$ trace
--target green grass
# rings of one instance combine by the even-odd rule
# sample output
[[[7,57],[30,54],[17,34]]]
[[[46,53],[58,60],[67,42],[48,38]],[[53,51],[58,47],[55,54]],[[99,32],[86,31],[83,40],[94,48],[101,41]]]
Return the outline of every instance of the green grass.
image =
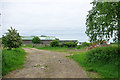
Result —
[[[101,78],[117,78],[118,76],[118,66],[115,65],[111,63],[105,64],[101,63],[103,62],[95,63],[86,62],[87,54],[84,52],[80,52],[77,54],[72,55],[69,57],[75,60],[75,61],[79,63],[79,65],[83,67],[86,71],[90,71],[97,72]]]
[[[68,57],[70,57],[71,58],[77,62],[78,62],[79,65],[83,67],[83,69],[84,69],[89,72],[97,72],[98,75],[96,76],[99,76],[101,78],[114,78],[118,77],[118,66],[113,64],[115,60],[114,58],[113,61],[110,63],[103,64],[104,61],[103,60],[99,62],[95,63],[92,63],[86,62],[86,58],[88,55],[86,51],[87,46],[83,46],[78,49],[79,50],[81,51],[68,51],[70,50],[74,50],[77,48],[73,48],[59,47],[55,47],[45,46],[43,47],[36,47],[37,49],[48,50],[60,52],[69,52],[69,54],[74,54]],[[104,48],[102,48],[103,52],[106,51],[104,52],[108,52],[108,50],[105,50],[107,49],[110,48],[109,51],[111,50],[113,50],[113,48],[112,47],[116,47],[118,46],[116,45],[110,45],[113,46],[111,47],[109,47],[105,49]],[[25,47],[33,47],[29,45],[27,46]],[[115,51],[111,51],[112,53]],[[91,73],[88,74],[91,75]],[[94,51],[96,51],[95,49]],[[95,58],[94,56],[93,58]],[[92,76],[91,78],[93,78]]]
[[[18,49],[6,50],[8,49],[3,49],[2,52],[2,75],[4,75],[8,73],[9,71],[13,71],[13,70],[22,68],[25,60],[25,56],[26,54],[22,48],[16,48]]]
[[[73,50],[75,48],[71,48],[61,47],[51,47],[48,46],[44,47],[37,47],[37,49],[48,50],[61,52],[67,52],[69,50]]]
[[[44,46],[38,46],[34,47],[35,48],[45,50],[55,51],[60,52],[68,52],[68,50],[74,50],[76,48],[72,48],[62,47],[56,47]],[[28,44],[30,45],[23,46],[26,47],[34,48],[31,46],[33,45]]]

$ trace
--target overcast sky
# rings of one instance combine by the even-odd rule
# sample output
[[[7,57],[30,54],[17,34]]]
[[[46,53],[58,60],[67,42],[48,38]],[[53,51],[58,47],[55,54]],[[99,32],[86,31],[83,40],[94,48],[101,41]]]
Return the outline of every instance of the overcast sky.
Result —
[[[21,36],[42,35],[55,36],[61,39],[76,39],[80,41],[88,41],[88,37],[85,33],[86,24],[85,26],[86,18],[86,14],[87,16],[88,12],[92,7],[91,3],[90,5],[91,0],[3,0],[1,1],[2,15],[2,32],[0,35],[0,36],[6,32],[11,26],[18,30]]]

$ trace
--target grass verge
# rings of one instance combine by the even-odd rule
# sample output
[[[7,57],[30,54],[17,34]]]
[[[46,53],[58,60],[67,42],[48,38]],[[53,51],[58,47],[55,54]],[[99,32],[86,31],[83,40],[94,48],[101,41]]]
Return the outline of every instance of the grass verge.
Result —
[[[25,51],[21,48],[18,48],[10,50],[4,49],[2,51],[2,75],[4,75],[8,73],[9,71],[13,71],[13,70],[22,68],[25,60],[25,55],[26,55]]]
[[[103,59],[103,62],[91,63],[93,62],[87,62],[86,59],[88,55],[89,54],[87,54],[84,52],[80,52],[80,53],[72,55],[69,57],[71,58],[77,62],[79,63],[79,65],[83,67],[86,71],[93,72],[97,72],[100,76],[102,78],[118,78],[118,66],[113,64],[115,62],[105,63],[107,64],[102,63],[105,61]],[[114,62],[114,59],[113,60]]]

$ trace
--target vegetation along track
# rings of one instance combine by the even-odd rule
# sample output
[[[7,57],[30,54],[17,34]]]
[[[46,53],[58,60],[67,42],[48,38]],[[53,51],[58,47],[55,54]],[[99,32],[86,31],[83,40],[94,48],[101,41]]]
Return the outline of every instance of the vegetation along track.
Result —
[[[85,71],[73,60],[69,58],[68,58],[64,56],[68,55],[68,53],[58,52],[54,52],[45,50],[41,50],[33,48],[22,48],[28,53],[26,57],[27,57],[27,58],[25,62],[24,68],[19,70],[14,71],[4,76],[4,78],[86,78],[88,77],[86,71]]]

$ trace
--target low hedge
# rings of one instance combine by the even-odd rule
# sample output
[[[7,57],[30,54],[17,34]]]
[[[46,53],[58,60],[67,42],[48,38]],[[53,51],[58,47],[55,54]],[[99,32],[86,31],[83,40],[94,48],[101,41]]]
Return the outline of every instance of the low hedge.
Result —
[[[65,42],[63,43],[59,46],[64,47],[68,47],[68,48],[72,47],[76,47],[77,46],[77,42]]]
[[[59,41],[58,40],[54,40],[50,42],[50,46],[53,47],[58,47],[59,45]]]

